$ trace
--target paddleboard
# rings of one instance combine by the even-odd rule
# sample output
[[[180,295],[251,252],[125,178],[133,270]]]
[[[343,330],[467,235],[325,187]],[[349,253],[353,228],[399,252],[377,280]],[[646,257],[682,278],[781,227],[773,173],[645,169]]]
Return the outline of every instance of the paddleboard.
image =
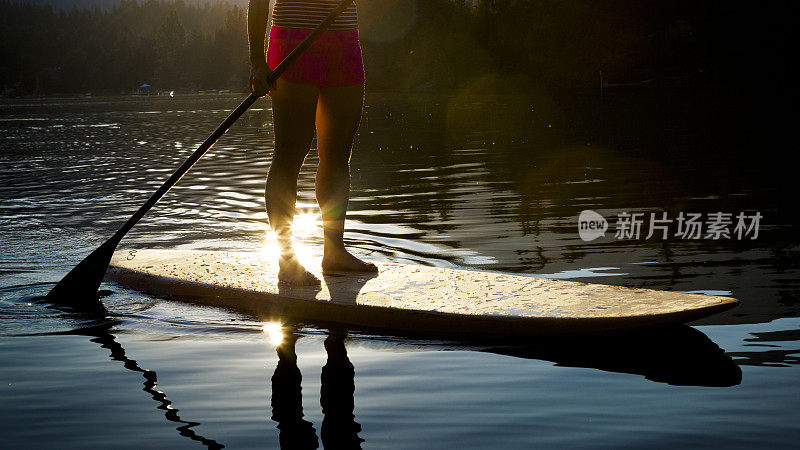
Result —
[[[261,252],[234,252],[167,250],[121,250],[114,254],[105,279],[157,296],[230,309],[252,315],[263,321],[328,324],[407,333],[466,336],[537,336],[593,333],[634,329],[693,321],[734,307],[739,301],[728,297],[653,290],[558,280],[500,273],[378,262],[379,274],[359,273],[317,274],[322,281],[321,286],[291,286],[277,281],[277,263],[272,255]]]

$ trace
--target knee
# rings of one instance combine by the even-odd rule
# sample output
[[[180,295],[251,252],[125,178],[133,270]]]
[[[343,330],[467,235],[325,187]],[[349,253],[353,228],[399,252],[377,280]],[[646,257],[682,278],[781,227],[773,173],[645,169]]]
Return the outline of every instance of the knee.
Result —
[[[344,172],[349,171],[349,163],[351,155],[351,145],[346,145],[342,143],[338,145],[331,145],[331,142],[323,140],[318,147],[319,161],[319,169],[328,172]]]
[[[345,155],[332,157],[328,155],[324,157],[320,156],[318,169],[318,173],[335,174],[339,174],[344,175],[349,174],[349,154]]]
[[[308,149],[292,148],[280,147],[276,146],[275,152],[272,159],[270,170],[274,168],[284,171],[293,172],[299,172],[300,169],[308,153]]]

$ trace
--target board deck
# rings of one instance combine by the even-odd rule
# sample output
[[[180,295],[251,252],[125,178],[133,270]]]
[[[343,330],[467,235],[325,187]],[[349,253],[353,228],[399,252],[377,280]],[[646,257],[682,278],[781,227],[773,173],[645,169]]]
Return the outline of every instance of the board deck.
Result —
[[[123,250],[115,253],[105,279],[155,295],[236,310],[266,321],[326,323],[381,330],[431,334],[495,336],[530,336],[593,333],[689,322],[734,307],[739,301],[727,297],[622,287],[498,273],[379,262],[379,274],[317,274],[323,282],[321,286],[298,287],[277,283],[277,262],[266,253],[165,250]]]

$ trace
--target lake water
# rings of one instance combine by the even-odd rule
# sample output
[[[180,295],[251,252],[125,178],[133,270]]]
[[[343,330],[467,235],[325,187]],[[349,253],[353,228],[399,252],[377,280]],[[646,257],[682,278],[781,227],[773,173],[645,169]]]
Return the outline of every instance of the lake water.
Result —
[[[353,331],[344,337],[311,324],[280,331],[242,314],[163,300],[108,283],[103,317],[53,307],[41,300],[55,282],[119,226],[239,103],[240,96],[10,100],[0,104],[0,438],[3,447],[225,448],[444,448],[623,447],[794,446],[800,436],[800,325],[797,190],[791,167],[780,159],[791,129],[733,95],[611,92],[602,97],[531,90],[520,96],[469,88],[454,94],[369,94],[352,161],[352,195],[345,239],[354,252],[369,259],[496,271],[626,286],[735,296],[743,302],[737,308],[683,328],[638,336],[634,339],[547,340],[497,344],[483,342],[410,338]],[[268,241],[263,192],[272,146],[270,103],[261,99],[127,236],[120,247],[257,251]],[[313,191],[316,156],[313,150],[301,175],[296,236],[311,259],[320,255],[322,231]],[[679,214],[701,213],[704,227],[713,213],[732,214],[729,237],[688,239],[675,236]],[[585,242],[578,234],[578,215],[590,209],[609,219],[605,237]],[[641,236],[615,237],[625,213],[643,213]],[[651,213],[670,218],[669,237],[647,236]],[[758,227],[734,232],[738,214],[761,217]]]

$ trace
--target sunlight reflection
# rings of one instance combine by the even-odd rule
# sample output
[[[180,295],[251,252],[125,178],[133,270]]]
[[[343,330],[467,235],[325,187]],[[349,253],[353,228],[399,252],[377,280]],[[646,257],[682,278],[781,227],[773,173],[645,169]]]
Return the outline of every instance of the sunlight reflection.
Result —
[[[310,213],[296,213],[293,225],[293,234],[294,238],[292,244],[297,258],[300,263],[309,268],[318,266],[322,256],[321,254],[322,246],[312,245],[314,241],[320,242],[322,235],[322,230],[321,217],[320,213],[308,212]],[[265,235],[261,252],[265,257],[277,261],[280,251],[277,243],[277,239],[274,232],[270,230]]]
[[[282,343],[283,339],[283,333],[282,324],[279,322],[267,322],[262,325],[263,332],[268,335],[269,342],[277,347]]]
[[[314,246],[307,245],[300,241],[295,239],[292,244],[296,257],[300,263],[309,267],[313,267],[313,264],[318,264],[321,259],[321,255],[316,252]],[[279,256],[280,252],[275,235],[271,230],[266,235],[260,252],[267,258],[277,261]]]
[[[293,225],[293,233],[295,237],[310,237],[316,235],[319,229],[321,229],[321,214],[310,212],[308,213],[297,213],[294,218]]]

